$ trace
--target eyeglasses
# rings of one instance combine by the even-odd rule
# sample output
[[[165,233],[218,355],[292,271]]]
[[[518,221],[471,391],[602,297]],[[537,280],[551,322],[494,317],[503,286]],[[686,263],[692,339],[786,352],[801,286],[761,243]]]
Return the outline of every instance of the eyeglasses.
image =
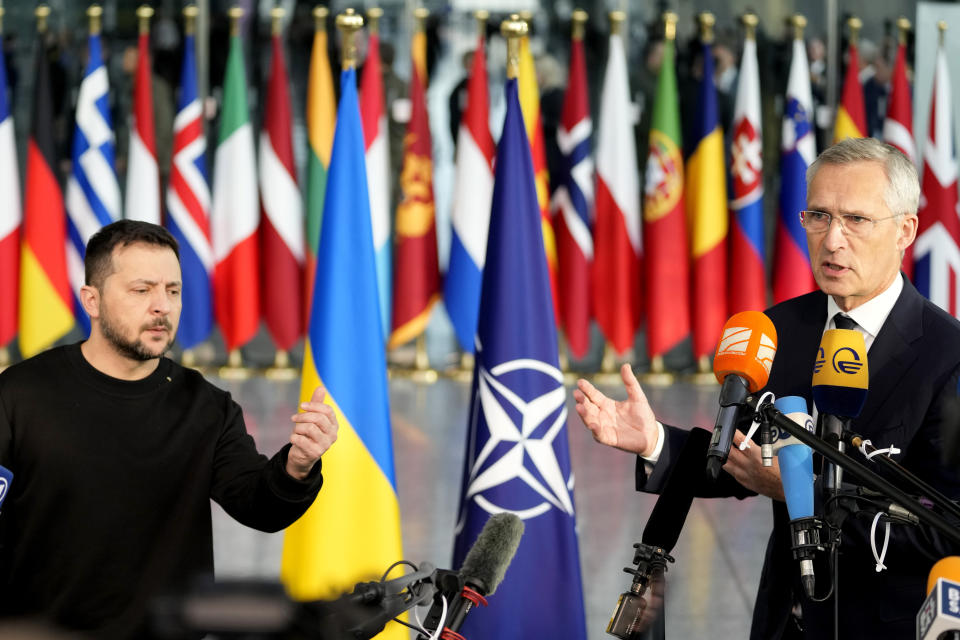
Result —
[[[862,238],[870,235],[878,222],[899,217],[895,215],[878,219],[856,214],[844,214],[836,215],[820,211],[810,210],[800,211],[801,224],[808,233],[823,233],[828,231],[833,220],[837,220],[843,233],[848,236]]]

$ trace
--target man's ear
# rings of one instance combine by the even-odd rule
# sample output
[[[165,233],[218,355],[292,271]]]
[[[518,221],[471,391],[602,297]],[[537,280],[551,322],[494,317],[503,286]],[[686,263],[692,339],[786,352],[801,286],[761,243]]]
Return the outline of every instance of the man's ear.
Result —
[[[905,215],[900,222],[900,236],[898,239],[898,247],[901,252],[906,250],[914,241],[916,237],[918,225],[918,219],[917,215]]]
[[[91,285],[83,285],[80,290],[80,302],[84,309],[91,318],[99,318],[100,293],[98,289]]]

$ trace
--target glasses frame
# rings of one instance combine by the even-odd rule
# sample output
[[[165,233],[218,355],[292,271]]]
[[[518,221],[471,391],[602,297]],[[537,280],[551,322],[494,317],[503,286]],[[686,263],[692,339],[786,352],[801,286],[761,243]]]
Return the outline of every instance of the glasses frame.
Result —
[[[816,210],[800,210],[799,215],[801,225],[807,233],[828,233],[833,221],[837,220],[843,234],[859,238],[867,237],[871,235],[879,222],[900,217],[902,214],[896,214],[882,218],[873,218],[859,214],[834,214],[827,212]],[[850,232],[842,220],[847,217],[857,217],[866,219],[872,223],[865,235],[859,235],[855,232]],[[805,214],[814,213],[828,216],[828,220],[827,227],[821,231],[814,231],[809,229],[805,223]]]

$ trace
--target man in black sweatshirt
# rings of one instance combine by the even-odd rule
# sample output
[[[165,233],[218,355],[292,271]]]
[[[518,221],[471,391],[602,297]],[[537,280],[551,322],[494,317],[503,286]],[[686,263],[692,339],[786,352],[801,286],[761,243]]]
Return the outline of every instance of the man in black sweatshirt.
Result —
[[[248,526],[271,533],[289,525],[307,510],[322,485],[320,457],[336,439],[337,423],[320,387],[294,417],[290,443],[269,459],[259,453],[245,428],[241,407],[226,393],[164,356],[174,340],[181,309],[181,274],[176,240],[163,227],[126,219],[106,226],[89,240],[85,259],[86,281],[79,298],[93,325],[88,341],[50,350],[0,373],[0,463],[15,474],[0,518],[0,616],[32,616],[98,638],[146,637],[149,606],[157,595],[182,591],[195,577],[214,574],[210,498],[216,500],[233,518]]]

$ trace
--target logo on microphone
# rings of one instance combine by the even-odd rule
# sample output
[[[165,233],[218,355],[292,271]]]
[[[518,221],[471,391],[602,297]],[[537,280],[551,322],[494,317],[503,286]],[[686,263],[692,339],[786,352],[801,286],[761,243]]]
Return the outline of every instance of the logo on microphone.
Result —
[[[9,485],[8,480],[4,477],[0,477],[0,504],[2,504],[8,490]]]
[[[862,369],[864,363],[862,362],[858,353],[853,348],[847,347],[842,347],[835,352],[832,359],[832,364],[835,371],[842,374],[855,375]],[[843,358],[843,354],[848,351],[853,360]],[[815,366],[815,373],[818,371]]]
[[[818,374],[821,370],[825,362],[825,355],[823,347],[819,347],[818,352],[817,358],[814,364],[814,374]]]
[[[754,332],[753,328],[745,327],[726,327],[722,334],[717,349],[716,356],[743,356],[747,355]],[[777,348],[774,339],[764,333],[760,333],[759,344],[756,348],[755,358],[769,374]]]
[[[551,364],[531,359],[518,359],[498,364],[490,369],[480,368],[471,426],[469,455],[476,458],[468,461],[470,468],[465,502],[472,501],[489,513],[511,512],[525,520],[538,516],[555,508],[572,517],[574,511],[572,498],[573,476],[568,460],[558,460],[554,440],[561,434],[567,418],[566,395],[561,371]]]

